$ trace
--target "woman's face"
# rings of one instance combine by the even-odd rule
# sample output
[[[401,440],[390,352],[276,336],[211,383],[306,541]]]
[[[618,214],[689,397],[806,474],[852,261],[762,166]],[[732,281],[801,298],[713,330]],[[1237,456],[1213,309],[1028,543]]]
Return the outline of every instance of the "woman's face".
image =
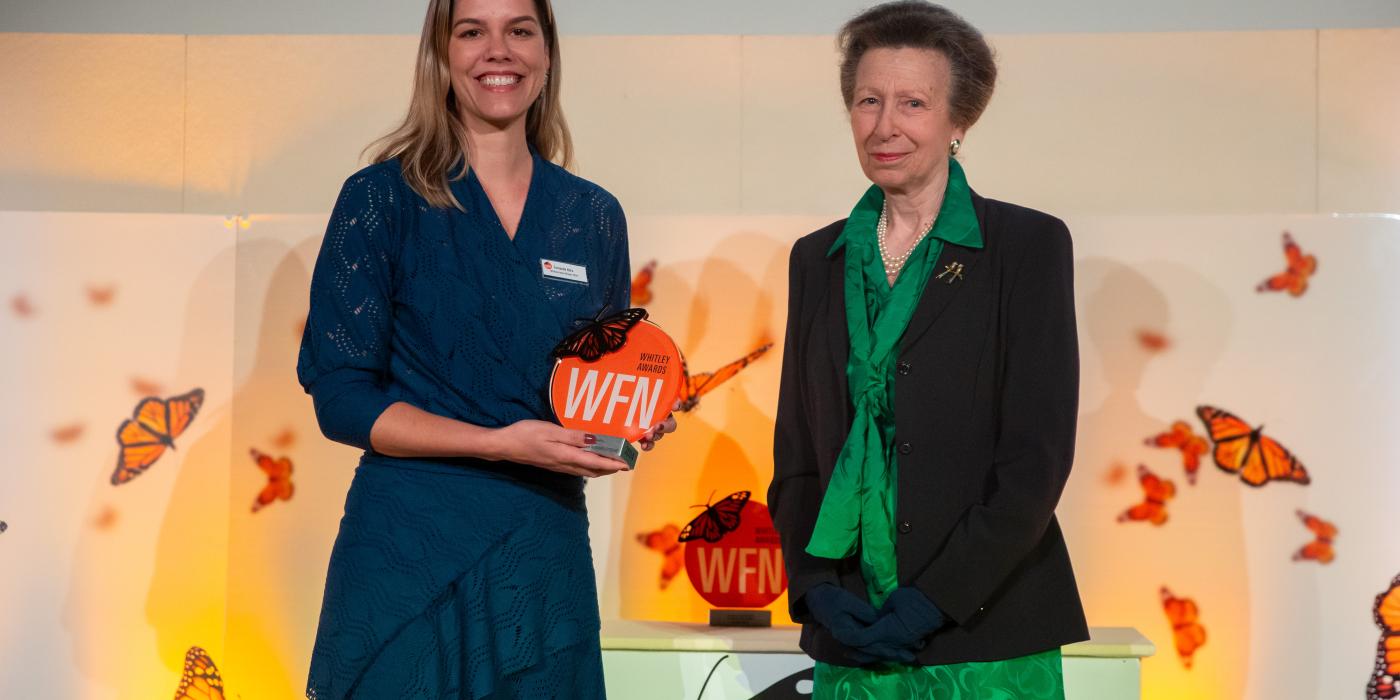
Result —
[[[477,120],[501,129],[524,117],[543,88],[549,68],[549,53],[533,0],[455,0],[448,58],[452,86],[462,119],[469,124]]]
[[[936,174],[946,170],[950,142],[955,139],[962,140],[965,130],[954,126],[950,119],[949,96],[951,77],[949,62],[941,52],[916,48],[878,48],[867,50],[857,66],[850,119],[854,141],[863,171],[872,182],[891,194],[914,194],[932,185]]]

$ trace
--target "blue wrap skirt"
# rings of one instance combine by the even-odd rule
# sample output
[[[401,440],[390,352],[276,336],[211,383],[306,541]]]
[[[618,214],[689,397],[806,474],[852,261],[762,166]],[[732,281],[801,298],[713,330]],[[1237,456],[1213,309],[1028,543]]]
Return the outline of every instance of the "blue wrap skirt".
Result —
[[[332,553],[306,694],[314,700],[357,698],[500,700],[519,698],[604,698],[599,635],[599,615],[583,493],[567,493],[456,465],[367,456],[356,471]]]

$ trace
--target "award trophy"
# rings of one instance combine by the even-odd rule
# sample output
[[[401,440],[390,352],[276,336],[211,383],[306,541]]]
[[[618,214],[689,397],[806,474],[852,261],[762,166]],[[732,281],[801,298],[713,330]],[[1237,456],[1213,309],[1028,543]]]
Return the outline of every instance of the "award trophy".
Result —
[[[629,469],[634,468],[639,452],[631,443],[670,415],[673,405],[681,394],[685,375],[681,355],[674,341],[656,325],[646,321],[647,312],[640,308],[632,308],[606,318],[596,319],[561,342],[552,353],[556,362],[550,382],[550,402],[561,426],[592,433],[598,441],[584,449],[626,462]]]

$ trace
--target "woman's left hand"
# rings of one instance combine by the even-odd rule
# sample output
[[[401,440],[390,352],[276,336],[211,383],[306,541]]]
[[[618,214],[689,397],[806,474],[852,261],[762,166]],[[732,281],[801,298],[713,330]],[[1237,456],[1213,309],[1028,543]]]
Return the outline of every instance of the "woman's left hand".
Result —
[[[665,434],[673,432],[677,429],[677,423],[673,412],[662,422],[656,425],[643,436],[639,441],[640,448],[644,451],[648,451],[652,449],[656,442],[660,441]],[[679,402],[673,406],[673,411],[679,406]]]

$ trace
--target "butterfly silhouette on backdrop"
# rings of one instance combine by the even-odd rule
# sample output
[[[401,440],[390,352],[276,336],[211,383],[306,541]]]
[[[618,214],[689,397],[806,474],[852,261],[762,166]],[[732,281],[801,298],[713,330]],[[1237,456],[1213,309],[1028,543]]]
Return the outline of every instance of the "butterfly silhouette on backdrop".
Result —
[[[643,266],[639,272],[633,278],[631,284],[631,303],[636,306],[644,306],[652,301],[653,296],[650,289],[650,283],[652,282],[657,264],[657,260],[651,260]]]
[[[552,351],[553,358],[560,359],[565,357],[576,356],[587,362],[595,362],[604,355],[619,350],[626,342],[628,332],[638,323],[647,318],[647,310],[640,308],[630,308],[602,319],[602,314],[606,312],[606,306],[593,320],[585,322],[585,326],[566,337]]]
[[[1387,700],[1400,696],[1400,574],[1391,581],[1388,590],[1376,596],[1373,612],[1373,619],[1383,632],[1377,647],[1377,655],[1373,675],[1367,687],[1367,700]]]
[[[148,397],[139,402],[131,419],[124,420],[118,429],[116,436],[120,450],[116,468],[111,478],[113,486],[124,484],[140,475],[160,458],[168,447],[174,449],[174,440],[183,433],[197,414],[204,400],[204,390],[197,388],[190,392],[167,399]]]
[[[1271,276],[1256,287],[1257,292],[1286,291],[1293,297],[1299,297],[1307,290],[1309,278],[1318,270],[1316,256],[1304,254],[1289,233],[1285,231],[1282,235],[1283,245],[1287,266],[1284,272]]]
[[[1183,665],[1189,670],[1192,666],[1194,653],[1206,642],[1206,631],[1199,621],[1199,611],[1195,602],[1188,598],[1176,598],[1166,586],[1160,588],[1161,601],[1167,618],[1173,629],[1174,646]]]
[[[1150,471],[1143,465],[1139,465],[1137,470],[1140,484],[1144,493],[1144,501],[1126,510],[1117,517],[1119,523],[1131,521],[1146,521],[1158,527],[1167,522],[1166,502],[1175,497],[1175,485],[1171,480],[1161,479]]]
[[[702,513],[687,524],[678,537],[679,543],[702,539],[710,543],[717,543],[727,534],[737,529],[740,524],[740,513],[751,497],[751,491],[740,491],[731,494],[717,503],[705,505]]]
[[[680,529],[672,523],[668,523],[661,528],[650,532],[638,533],[636,537],[637,541],[648,548],[662,555],[663,561],[659,579],[659,588],[664,591],[684,567],[684,551],[679,540]]]
[[[291,478],[293,466],[289,458],[284,457],[276,459],[255,449],[250,449],[250,454],[257,464],[258,468],[266,474],[268,481],[256,498],[250,510],[255,513],[278,500],[288,501],[293,497],[294,487]]]
[[[1246,422],[1230,413],[1210,406],[1199,406],[1197,412],[1214,444],[1214,459],[1219,469],[1238,474],[1243,482],[1258,488],[1271,481],[1291,481],[1306,485],[1310,483],[1310,478],[1301,462],[1275,440],[1262,435],[1263,427],[1251,428]]]
[[[743,357],[731,362],[712,372],[702,373],[691,375],[683,359],[682,367],[685,372],[685,386],[679,401],[678,412],[689,412],[698,406],[700,398],[734,376],[764,354],[772,347],[773,343],[766,343]]]
[[[1314,541],[1308,543],[1302,546],[1292,557],[1293,561],[1313,560],[1326,565],[1334,560],[1335,554],[1333,547],[1333,541],[1339,531],[1332,523],[1300,510],[1296,510],[1298,516],[1315,537]]]
[[[173,700],[221,700],[225,698],[222,679],[215,664],[206,651],[195,645],[187,651],[181,680]]]
[[[1188,483],[1195,485],[1200,464],[1200,457],[1207,452],[1209,446],[1205,438],[1197,435],[1192,431],[1189,424],[1184,421],[1175,421],[1167,432],[1160,433],[1145,440],[1145,444],[1156,447],[1178,449],[1181,453]]]

